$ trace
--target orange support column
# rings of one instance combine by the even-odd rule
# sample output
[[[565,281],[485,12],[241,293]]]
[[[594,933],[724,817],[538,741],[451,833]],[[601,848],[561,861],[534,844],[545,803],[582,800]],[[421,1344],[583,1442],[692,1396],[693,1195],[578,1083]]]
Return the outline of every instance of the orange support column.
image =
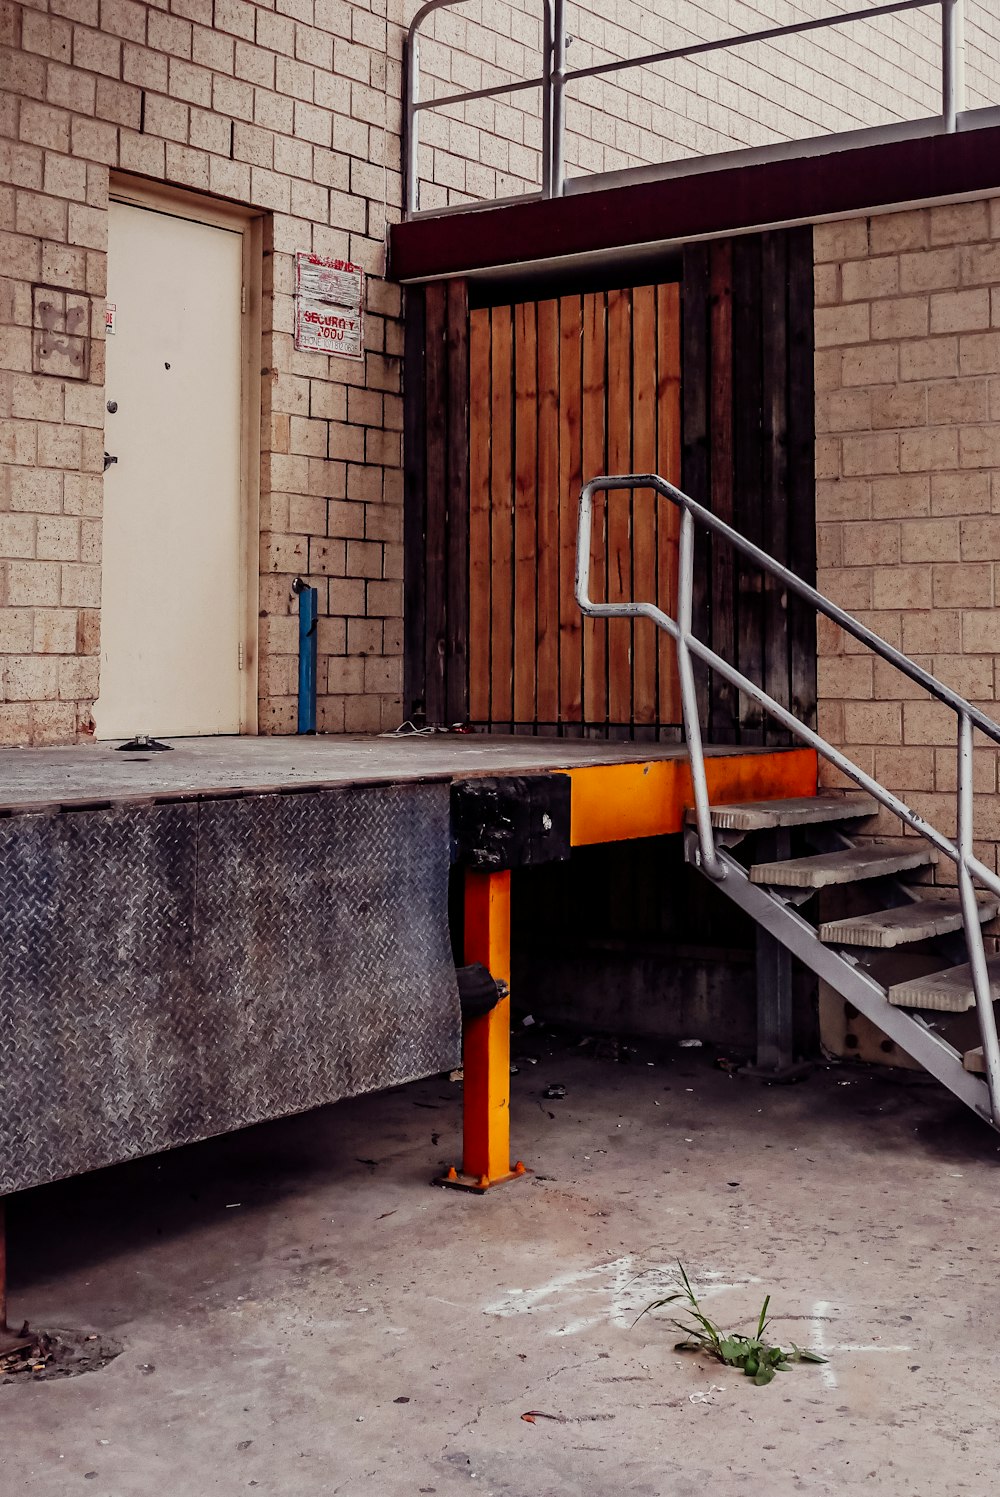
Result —
[[[463,1039],[464,1094],[462,1171],[451,1168],[439,1183],[481,1192],[528,1173],[520,1160],[512,1168],[510,1156],[510,999],[507,995],[487,1014],[464,1021]],[[482,963],[495,979],[510,983],[510,872],[488,873],[466,871],[464,895],[464,959],[467,964]]]

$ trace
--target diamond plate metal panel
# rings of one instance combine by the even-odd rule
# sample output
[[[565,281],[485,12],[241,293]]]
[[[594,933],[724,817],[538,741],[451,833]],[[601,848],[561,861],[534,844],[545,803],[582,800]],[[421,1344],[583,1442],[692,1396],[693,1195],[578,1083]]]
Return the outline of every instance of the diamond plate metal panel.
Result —
[[[0,821],[0,1192],[5,1193],[422,1076],[459,1063],[460,1013],[447,923],[448,785],[399,785],[21,817]]]

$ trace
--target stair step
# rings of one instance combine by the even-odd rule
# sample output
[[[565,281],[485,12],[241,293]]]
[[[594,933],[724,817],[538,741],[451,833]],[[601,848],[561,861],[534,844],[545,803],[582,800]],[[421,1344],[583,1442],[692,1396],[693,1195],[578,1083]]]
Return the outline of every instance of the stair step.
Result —
[[[979,1046],[965,1052],[963,1059],[964,1069],[975,1074],[986,1074],[986,1070],[983,1047]]]
[[[963,921],[960,899],[954,897],[941,899],[924,899],[899,907],[825,923],[819,927],[819,939],[825,944],[885,949],[942,935],[961,929]],[[981,921],[991,920],[1000,912],[1000,898],[984,897],[978,900]]]
[[[915,839],[905,840],[869,842],[844,850],[753,865],[750,870],[751,881],[756,884],[815,889],[872,879],[935,864],[938,856],[928,845]]]
[[[711,824],[720,830],[753,831],[863,818],[875,815],[880,809],[875,799],[867,795],[827,795],[727,805],[718,805],[711,808]],[[688,809],[687,822],[694,822],[694,811]]]
[[[973,986],[971,966],[968,963],[896,984],[888,989],[889,1002],[898,1007],[917,1008],[956,1013],[965,1012],[975,1007],[975,994]],[[1000,1000],[1000,956],[987,959],[987,968],[993,1000]]]

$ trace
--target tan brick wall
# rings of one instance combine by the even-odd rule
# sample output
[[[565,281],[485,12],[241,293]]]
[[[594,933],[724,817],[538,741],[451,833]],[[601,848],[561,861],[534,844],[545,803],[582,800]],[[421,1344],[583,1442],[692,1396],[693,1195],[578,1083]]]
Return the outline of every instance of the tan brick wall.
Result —
[[[816,315],[817,521],[820,589],[993,717],[997,715],[1000,654],[1000,198],[817,225],[815,232]],[[834,627],[824,623],[819,638],[820,730],[935,825],[954,831],[955,716]],[[999,827],[996,752],[984,746],[976,755],[977,822],[985,861],[995,867]]]
[[[301,572],[320,589],[320,727],[372,731],[398,722],[401,684],[402,538],[400,294],[384,279],[386,225],[399,215],[401,62],[404,31],[417,0],[0,0],[0,461],[0,742],[66,741],[90,731],[99,653],[103,422],[103,317],[109,180],[113,170],[222,197],[267,212],[262,380],[260,722],[266,732],[294,728],[296,624],[290,581]],[[806,58],[805,43],[726,56],[683,73],[649,70],[571,102],[569,160],[573,168],[599,169],[872,120],[872,108],[903,114],[924,113],[933,103],[936,44],[913,19],[894,17],[866,53],[862,27],[854,55],[871,58],[852,74],[842,54],[856,45],[833,34]],[[537,102],[522,94],[514,103],[469,105],[465,122],[427,116],[429,202],[515,190],[537,176]],[[434,21],[449,47],[426,48],[428,72],[448,87],[523,75],[537,64],[537,0],[475,1]],[[365,363],[294,352],[292,344],[293,255],[306,249],[350,257],[370,271]],[[620,0],[613,13],[592,0],[569,8],[575,64],[802,13],[787,0],[729,15],[729,0],[705,0],[686,9],[684,29],[662,19],[661,7]],[[33,368],[38,282],[57,289],[67,367]],[[974,56],[987,55],[998,24],[972,0]],[[970,55],[970,80],[990,72]]]
[[[109,176],[115,169],[267,210],[262,377],[260,723],[263,731],[294,730],[297,625],[290,581],[300,572],[320,589],[319,723],[324,730],[380,730],[399,721],[401,588],[401,292],[384,279],[386,226],[399,204],[400,28],[387,23],[384,0],[285,0],[277,7],[240,0],[31,0],[23,5],[3,0],[0,15],[4,93],[0,99],[0,454],[0,742],[66,741],[89,730],[98,669],[104,400],[103,317]],[[369,271],[364,363],[293,351],[292,331],[293,255],[302,249],[351,258]],[[91,336],[86,380],[33,371],[32,284],[61,288],[76,332]]]

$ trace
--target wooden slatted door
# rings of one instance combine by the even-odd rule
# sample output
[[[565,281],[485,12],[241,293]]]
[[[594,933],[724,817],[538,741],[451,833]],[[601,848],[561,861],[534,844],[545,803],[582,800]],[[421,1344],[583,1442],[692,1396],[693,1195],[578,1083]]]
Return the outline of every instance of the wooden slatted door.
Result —
[[[574,579],[578,500],[583,483],[603,473],[654,472],[680,483],[680,295],[675,283],[471,310],[469,328],[469,516],[468,698],[470,722],[489,729],[654,738],[680,721],[673,644],[647,620],[583,620],[574,598]],[[678,512],[650,490],[599,498],[595,511],[591,593],[597,599],[656,601],[667,611],[675,607]]]

